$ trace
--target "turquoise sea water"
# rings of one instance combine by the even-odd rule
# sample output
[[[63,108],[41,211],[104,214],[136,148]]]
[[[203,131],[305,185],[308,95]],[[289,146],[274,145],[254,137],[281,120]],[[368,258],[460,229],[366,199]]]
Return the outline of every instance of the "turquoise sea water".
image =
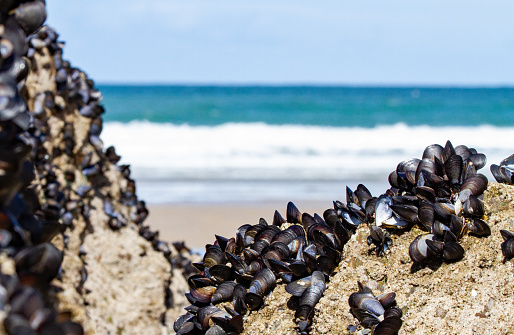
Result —
[[[102,139],[106,145],[114,144],[123,158],[122,163],[130,163],[138,185],[138,193],[149,202],[243,202],[298,199],[331,201],[343,197],[346,184],[353,188],[362,182],[378,195],[387,188],[387,177],[400,161],[420,156],[427,145],[435,143],[444,144],[448,139],[455,145],[463,144],[473,147],[487,155],[489,163],[483,171],[490,179],[489,164],[496,163],[514,152],[514,88],[421,88],[337,87],[137,86],[118,86],[100,85],[106,110]]]
[[[179,86],[100,86],[108,112],[105,116],[105,121],[114,121],[127,122],[135,120],[148,120],[149,122],[213,126],[231,122],[251,123],[260,122],[272,125],[281,125],[285,124],[322,126],[373,127],[380,125],[392,125],[400,122],[412,126],[418,125],[441,126],[449,125],[474,126],[485,124],[497,126],[514,126],[514,88],[411,88],[307,87],[295,87]]]

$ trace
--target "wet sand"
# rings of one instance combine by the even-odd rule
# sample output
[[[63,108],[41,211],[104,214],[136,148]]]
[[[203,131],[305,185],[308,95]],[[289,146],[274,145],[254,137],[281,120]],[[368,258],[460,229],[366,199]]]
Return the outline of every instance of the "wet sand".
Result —
[[[262,216],[271,225],[275,209],[279,211],[285,219],[287,202],[270,203],[240,204],[183,204],[149,205],[150,214],[145,222],[160,233],[160,238],[165,241],[177,241],[184,240],[190,248],[202,248],[208,243],[213,243],[215,234],[233,238],[238,227],[245,223],[256,224]],[[317,213],[322,216],[323,212],[333,205],[329,200],[325,202],[294,202],[300,211],[312,214]]]

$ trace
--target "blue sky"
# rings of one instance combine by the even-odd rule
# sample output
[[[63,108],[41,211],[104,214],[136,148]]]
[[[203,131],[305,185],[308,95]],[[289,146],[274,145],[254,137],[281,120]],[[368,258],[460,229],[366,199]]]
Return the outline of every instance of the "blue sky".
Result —
[[[436,85],[514,85],[514,1],[456,1],[370,0],[348,1],[261,0],[257,1],[229,0],[47,0],[48,16],[47,24],[55,27],[66,44],[64,57],[83,70],[98,83],[204,83],[265,84]]]

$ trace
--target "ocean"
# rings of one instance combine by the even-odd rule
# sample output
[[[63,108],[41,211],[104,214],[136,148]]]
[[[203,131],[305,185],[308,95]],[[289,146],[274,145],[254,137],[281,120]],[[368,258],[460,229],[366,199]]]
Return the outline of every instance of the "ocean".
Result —
[[[489,162],[481,172],[494,181],[488,167],[514,153],[514,88],[349,87],[215,86],[164,86],[100,85],[105,111],[102,138],[105,146],[114,145],[122,158],[121,164],[130,164],[139,197],[151,204],[176,203],[243,203],[278,201],[320,201],[345,200],[345,186],[355,189],[360,182],[366,185],[374,195],[379,195],[388,188],[387,178],[401,160],[421,156],[425,146],[435,143],[444,145],[448,139],[455,145],[464,144],[486,154]]]

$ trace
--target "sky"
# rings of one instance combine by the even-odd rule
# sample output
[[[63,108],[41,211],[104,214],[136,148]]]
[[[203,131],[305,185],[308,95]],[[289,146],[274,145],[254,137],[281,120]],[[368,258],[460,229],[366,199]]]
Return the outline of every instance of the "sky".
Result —
[[[64,57],[83,70],[98,83],[242,84],[389,85],[419,85],[514,86],[514,1],[434,0],[426,1],[404,0],[315,1],[295,0],[182,0],[47,0],[48,24],[56,29],[65,43]]]

